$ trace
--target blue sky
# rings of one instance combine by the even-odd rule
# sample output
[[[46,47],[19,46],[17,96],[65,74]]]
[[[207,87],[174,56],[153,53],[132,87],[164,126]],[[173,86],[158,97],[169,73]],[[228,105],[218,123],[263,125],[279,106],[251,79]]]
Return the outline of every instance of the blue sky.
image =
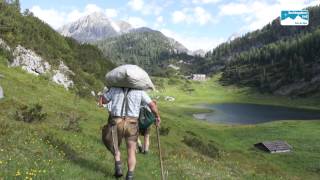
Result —
[[[99,11],[103,12],[112,19],[119,19],[127,21],[137,27],[146,26],[158,30],[182,43],[191,50],[201,49],[210,50],[219,44],[227,40],[231,37],[240,35],[260,28],[280,15],[281,10],[297,10],[306,7],[320,4],[320,0],[89,0],[19,0],[23,9],[29,9],[38,17],[49,24],[56,29],[67,23],[73,22],[79,18],[94,12]]]

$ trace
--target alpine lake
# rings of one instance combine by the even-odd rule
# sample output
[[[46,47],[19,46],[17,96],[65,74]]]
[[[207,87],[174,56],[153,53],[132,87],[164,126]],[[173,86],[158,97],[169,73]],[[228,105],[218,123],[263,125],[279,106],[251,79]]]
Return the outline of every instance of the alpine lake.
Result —
[[[268,105],[255,104],[239,103],[221,103],[219,104],[205,104],[197,105],[196,107],[210,110],[212,112],[206,113],[201,113],[192,115],[199,120],[204,120],[215,123],[232,124],[253,124],[264,123],[273,121],[286,120],[320,120],[320,110],[314,110],[298,108],[293,108],[280,106]]]

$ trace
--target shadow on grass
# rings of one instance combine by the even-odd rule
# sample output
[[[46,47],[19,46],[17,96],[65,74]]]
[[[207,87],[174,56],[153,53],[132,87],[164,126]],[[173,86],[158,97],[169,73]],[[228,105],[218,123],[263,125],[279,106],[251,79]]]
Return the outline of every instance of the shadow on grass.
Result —
[[[56,146],[58,150],[62,151],[65,153],[65,157],[73,163],[83,168],[85,168],[94,172],[100,172],[104,174],[106,175],[104,176],[112,176],[113,178],[113,174],[110,172],[106,170],[102,164],[86,159],[82,157],[73,149],[67,144],[64,142],[60,140],[53,137],[53,135],[48,135],[44,137],[44,141],[47,141],[54,146]]]

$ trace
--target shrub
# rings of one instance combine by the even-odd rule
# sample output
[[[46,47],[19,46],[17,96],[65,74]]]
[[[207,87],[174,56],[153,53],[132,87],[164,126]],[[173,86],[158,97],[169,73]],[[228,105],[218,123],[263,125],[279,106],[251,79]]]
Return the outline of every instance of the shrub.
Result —
[[[186,82],[181,86],[181,90],[189,94],[190,94],[194,91],[196,90],[192,87],[192,86],[190,82]]]
[[[163,136],[167,136],[168,135],[170,131],[170,127],[166,127],[162,126],[161,128],[160,126],[159,133],[159,134]]]
[[[18,121],[23,121],[28,123],[37,122],[43,121],[47,117],[47,113],[44,113],[42,112],[43,108],[40,104],[36,104],[29,107],[25,105],[24,105],[17,110],[15,114],[15,119]]]
[[[182,81],[177,77],[170,77],[168,83],[170,85],[177,85],[182,83]]]
[[[0,135],[2,136],[10,133],[11,130],[9,124],[4,121],[0,121]]]
[[[160,90],[164,90],[165,88],[165,79],[161,78],[157,78],[153,77],[152,80],[152,81],[156,87],[156,89]]]
[[[208,143],[203,142],[202,140],[194,136],[190,136],[190,135],[188,136],[184,136],[184,139],[182,140],[185,144],[193,149],[198,152],[204,155],[208,156],[212,158],[219,158],[220,155],[218,147],[217,147],[213,141],[211,141]]]
[[[66,130],[67,131],[77,132],[81,132],[82,130],[79,123],[81,119],[82,118],[75,113],[73,111],[72,113],[65,115],[64,115],[66,119],[65,124],[62,129]]]

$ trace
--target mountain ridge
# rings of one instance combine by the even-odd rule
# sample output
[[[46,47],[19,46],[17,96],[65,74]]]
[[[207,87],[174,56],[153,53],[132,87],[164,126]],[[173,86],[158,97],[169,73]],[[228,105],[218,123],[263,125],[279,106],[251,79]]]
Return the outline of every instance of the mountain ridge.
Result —
[[[71,23],[65,25],[58,29],[58,32],[64,36],[71,37],[75,39],[81,43],[92,43],[114,37],[120,36],[124,34],[131,33],[156,32],[160,32],[162,31],[152,29],[148,27],[139,27],[135,28],[129,23],[125,21],[121,20],[114,20],[107,17],[104,13],[100,12],[95,12],[79,19]],[[189,50],[183,45],[177,41],[173,38],[165,36],[172,42],[170,43],[177,46],[175,47],[181,51],[188,52]]]
[[[58,32],[65,36],[70,37],[71,37],[82,43],[88,43],[104,39],[109,37],[113,37],[125,33],[129,32],[133,27],[128,23],[124,21],[114,21],[110,19],[105,15],[101,12],[95,12],[91,14],[83,17],[74,22],[64,25],[60,28],[59,27]]]

